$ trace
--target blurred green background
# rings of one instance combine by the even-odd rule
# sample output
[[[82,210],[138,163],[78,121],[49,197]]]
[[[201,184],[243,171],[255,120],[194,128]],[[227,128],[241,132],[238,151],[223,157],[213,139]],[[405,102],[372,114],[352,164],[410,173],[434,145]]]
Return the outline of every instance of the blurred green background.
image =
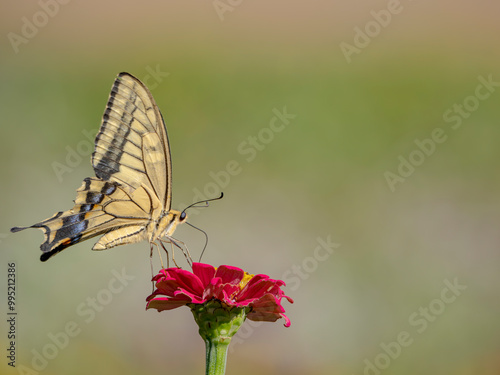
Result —
[[[116,2],[72,1],[65,5],[48,0],[2,4],[0,80],[2,127],[0,154],[2,182],[0,231],[2,268],[1,301],[5,307],[7,261],[17,263],[17,369],[10,368],[2,357],[1,374],[23,373],[44,349],[52,356],[43,367],[42,374],[136,374],[140,373],[199,374],[204,372],[204,346],[188,308],[165,312],[145,311],[144,300],[151,290],[148,245],[144,243],[92,253],[93,240],[76,245],[46,263],[39,262],[41,233],[33,230],[11,235],[10,226],[29,225],[70,207],[83,178],[93,174],[89,156],[114,76],[125,70],[147,82],[167,122],[174,167],[173,208],[181,209],[194,200],[197,190],[213,196],[223,190],[225,198],[190,216],[190,222],[208,232],[211,239],[203,260],[214,265],[227,264],[288,281],[286,291],[296,302],[284,305],[293,325],[246,322],[232,345],[227,374],[500,374],[499,172],[500,60],[498,45],[500,4],[493,1],[339,1],[274,1]],[[188,244],[194,256],[199,256],[204,240],[200,233],[182,226],[175,236]],[[77,325],[78,333],[53,353],[51,335],[58,336],[70,321]],[[276,110],[296,115],[279,133],[268,130]],[[109,294],[108,285],[123,269],[130,279],[119,293]],[[240,167],[240,173],[225,180],[214,181],[233,159]],[[336,244],[331,254],[318,247],[318,238]],[[6,307],[0,341],[7,348]],[[257,137],[259,150],[249,151],[249,137]],[[89,297],[106,302],[89,308]],[[427,140],[441,130],[441,143]],[[427,155],[420,151],[418,142],[427,146]]]

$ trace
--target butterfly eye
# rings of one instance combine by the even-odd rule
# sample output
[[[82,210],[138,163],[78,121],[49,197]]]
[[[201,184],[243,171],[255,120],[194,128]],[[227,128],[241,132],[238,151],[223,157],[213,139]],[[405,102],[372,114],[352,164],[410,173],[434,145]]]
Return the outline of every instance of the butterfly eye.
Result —
[[[185,211],[183,211],[182,213],[181,211],[180,220],[181,221],[182,221],[186,219],[187,215]]]

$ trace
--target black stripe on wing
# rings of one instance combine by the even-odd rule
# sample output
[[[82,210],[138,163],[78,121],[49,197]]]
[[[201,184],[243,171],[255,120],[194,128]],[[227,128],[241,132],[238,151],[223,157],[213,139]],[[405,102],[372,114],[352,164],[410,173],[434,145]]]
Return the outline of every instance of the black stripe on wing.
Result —
[[[121,126],[112,131],[113,137],[104,155],[94,167],[96,176],[104,180],[110,180],[111,175],[119,171],[120,164],[120,160],[124,151],[131,130],[131,126]],[[110,113],[113,111],[116,88],[121,84],[119,80],[115,80],[103,118],[102,126],[96,138],[96,147],[99,143],[99,141],[102,136],[107,134],[107,130],[106,127],[110,117]],[[126,116],[126,112],[124,110],[120,117],[120,121],[125,125],[124,118]],[[135,101],[135,95],[132,91],[131,96],[128,100]],[[136,110],[133,107],[131,115]]]
[[[147,110],[154,110],[155,105],[146,88],[136,79],[126,73],[121,73],[114,82],[103,117],[101,127],[95,141],[95,150],[92,157],[92,162],[97,177],[107,181],[113,177],[123,185],[127,185],[134,189],[138,188],[141,184],[147,181],[147,177],[142,156],[142,135],[156,131],[155,124],[151,123],[158,119],[148,118]]]

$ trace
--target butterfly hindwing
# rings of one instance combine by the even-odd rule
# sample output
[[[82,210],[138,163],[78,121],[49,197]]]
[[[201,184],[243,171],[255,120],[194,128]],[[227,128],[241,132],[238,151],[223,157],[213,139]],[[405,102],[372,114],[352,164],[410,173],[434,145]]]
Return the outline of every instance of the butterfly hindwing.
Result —
[[[70,210],[63,212],[59,212],[50,218],[29,227],[38,228],[44,232],[44,241],[41,246],[42,253],[41,260],[45,261],[53,255],[74,244],[107,232],[128,227],[140,227],[144,229],[149,222],[153,209],[153,204],[150,196],[142,186],[134,192],[139,203],[134,202],[128,193],[116,182],[103,181],[95,178],[86,178],[81,186],[77,191],[77,196],[75,200],[75,206]],[[144,236],[127,242],[124,238],[123,243],[136,242],[143,240]],[[104,247],[106,242],[99,241],[100,245],[96,249],[108,248],[113,246]],[[16,231],[27,228],[15,228]],[[115,243],[114,246],[120,243]]]

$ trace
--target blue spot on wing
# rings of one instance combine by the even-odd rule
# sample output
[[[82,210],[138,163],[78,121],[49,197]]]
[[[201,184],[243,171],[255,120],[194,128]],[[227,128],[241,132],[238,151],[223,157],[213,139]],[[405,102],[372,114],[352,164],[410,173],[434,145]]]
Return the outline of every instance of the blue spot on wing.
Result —
[[[89,212],[94,206],[94,204],[82,204],[80,208],[80,212]]]
[[[88,192],[86,196],[86,203],[91,204],[97,204],[99,203],[103,200],[104,196],[103,194],[96,192]]]
[[[116,185],[114,184],[106,183],[100,192],[106,195],[109,195],[113,193],[116,189]]]

